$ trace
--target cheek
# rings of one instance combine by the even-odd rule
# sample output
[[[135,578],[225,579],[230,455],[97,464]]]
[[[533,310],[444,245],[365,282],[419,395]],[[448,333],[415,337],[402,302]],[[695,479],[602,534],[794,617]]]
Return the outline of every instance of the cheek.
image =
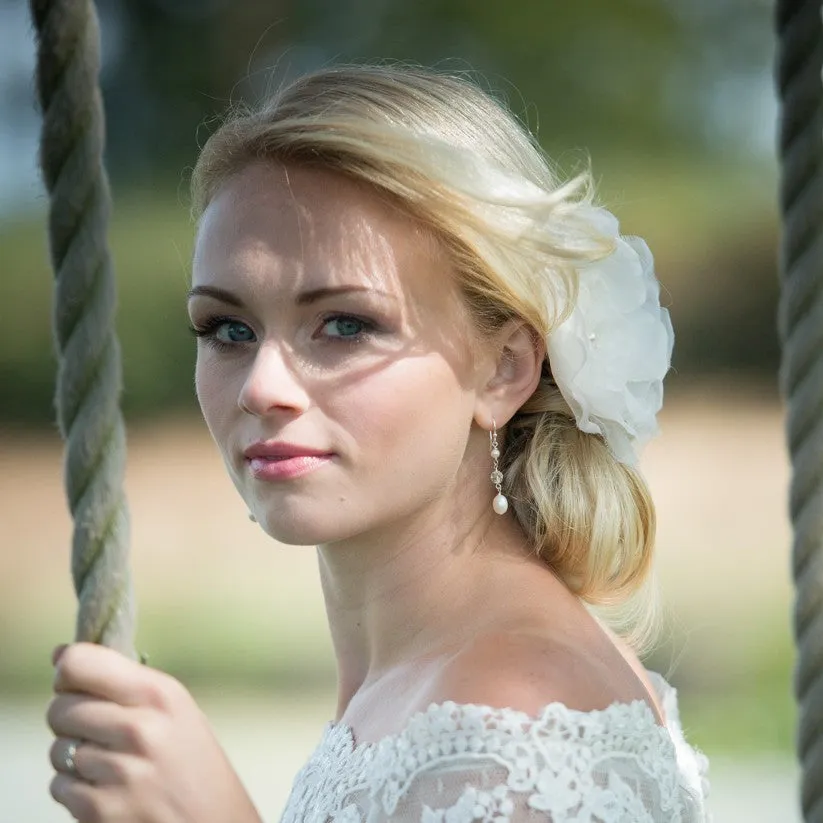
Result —
[[[195,391],[204,418],[215,439],[220,443],[220,436],[229,420],[232,408],[236,407],[237,395],[233,391],[231,374],[226,373],[225,369],[219,369],[214,362],[210,360],[209,354],[198,354],[195,369]]]
[[[197,399],[204,417],[208,420],[214,403],[217,398],[215,391],[214,381],[211,372],[204,363],[202,357],[198,353],[195,369],[195,390]]]
[[[451,369],[440,359],[418,358],[404,361],[391,369],[371,375],[368,379],[359,381],[337,399],[338,416],[355,443],[360,464],[376,475],[394,475],[406,483],[412,476],[438,474],[455,471],[463,457],[472,415],[473,397],[459,383]]]

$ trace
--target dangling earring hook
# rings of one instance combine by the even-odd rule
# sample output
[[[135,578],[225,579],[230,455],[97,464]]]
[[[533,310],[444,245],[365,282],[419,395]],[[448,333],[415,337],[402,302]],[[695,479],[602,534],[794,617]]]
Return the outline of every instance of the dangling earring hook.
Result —
[[[502,494],[502,487],[503,475],[499,468],[499,459],[501,455],[498,443],[497,427],[494,418],[492,418],[492,429],[489,434],[490,438],[490,454],[492,459],[493,467],[490,477],[491,481],[497,490],[497,494],[493,501],[493,508],[496,513],[502,515],[506,513],[508,509],[508,501],[505,495]]]

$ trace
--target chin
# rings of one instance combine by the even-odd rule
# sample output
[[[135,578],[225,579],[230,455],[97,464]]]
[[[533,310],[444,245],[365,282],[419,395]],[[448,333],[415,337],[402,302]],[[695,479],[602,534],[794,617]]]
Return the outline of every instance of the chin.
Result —
[[[263,505],[256,507],[258,522],[267,534],[279,543],[294,546],[312,546],[331,543],[348,538],[365,530],[360,524],[356,525],[334,516],[333,505],[327,505],[319,507],[312,506],[308,508],[280,506],[272,507],[267,511]]]

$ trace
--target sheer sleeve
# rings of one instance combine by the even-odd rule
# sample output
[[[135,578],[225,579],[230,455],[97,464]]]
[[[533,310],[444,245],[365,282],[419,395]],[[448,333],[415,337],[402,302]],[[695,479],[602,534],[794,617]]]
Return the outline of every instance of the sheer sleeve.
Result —
[[[474,823],[478,821],[526,823],[703,823],[706,819],[699,800],[686,787],[673,784],[621,758],[603,759],[586,769],[562,767],[556,770],[543,761],[535,774],[519,773],[515,765],[489,762],[468,767],[440,766],[418,774],[405,791],[394,796],[390,793],[361,799],[362,807],[352,809],[351,822],[383,823],[390,820],[399,823]],[[522,755],[537,763],[541,758]]]

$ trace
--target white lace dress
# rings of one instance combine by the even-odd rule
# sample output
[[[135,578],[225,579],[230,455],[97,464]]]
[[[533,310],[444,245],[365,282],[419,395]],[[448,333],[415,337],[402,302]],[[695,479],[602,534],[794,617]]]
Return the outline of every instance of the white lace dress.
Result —
[[[688,823],[708,823],[711,819],[706,808],[708,763],[704,755],[687,744],[680,724],[676,692],[660,675],[649,672],[665,713],[667,728],[659,726],[645,701],[613,705],[602,711],[581,712],[557,703],[547,705],[536,717],[511,709],[448,702],[433,705],[412,717],[402,731],[374,743],[356,743],[348,726],[328,722],[319,745],[296,777],[281,823],[380,823],[391,820],[406,823]]]

